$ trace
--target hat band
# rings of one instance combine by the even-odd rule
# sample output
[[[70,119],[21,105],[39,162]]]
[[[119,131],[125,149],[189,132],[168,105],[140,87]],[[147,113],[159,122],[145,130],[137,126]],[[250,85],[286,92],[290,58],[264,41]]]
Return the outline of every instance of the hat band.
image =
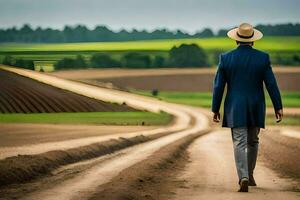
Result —
[[[250,36],[245,36],[241,35],[237,32],[236,32],[238,37],[245,39],[248,39],[253,37],[254,35],[254,30]]]

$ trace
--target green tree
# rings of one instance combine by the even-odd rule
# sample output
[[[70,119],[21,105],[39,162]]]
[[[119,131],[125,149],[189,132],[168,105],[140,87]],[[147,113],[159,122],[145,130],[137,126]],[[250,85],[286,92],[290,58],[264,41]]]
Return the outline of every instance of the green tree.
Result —
[[[125,67],[142,68],[149,68],[151,65],[151,59],[149,55],[145,55],[140,53],[135,52],[131,52],[126,54],[125,54],[123,58],[124,65]]]
[[[35,70],[34,62],[31,60],[27,60],[20,58],[16,59],[10,56],[5,56],[2,62],[2,64],[16,67],[28,69],[33,70]]]
[[[154,67],[164,67],[166,65],[165,60],[166,59],[162,56],[158,55],[154,57],[153,66]]]
[[[84,58],[82,57],[84,56],[78,55],[75,59],[71,58],[64,58],[56,62],[54,66],[55,66],[55,69],[76,69],[83,68],[87,67],[87,65]]]
[[[88,66],[83,56],[81,55],[77,55],[75,59],[74,64],[76,68],[84,68]]]
[[[209,37],[213,37],[214,35],[213,31],[211,29],[207,28],[206,27],[203,31],[199,32],[198,32],[193,36],[196,37],[204,37],[202,38]]]
[[[34,63],[32,60],[18,59],[16,59],[14,66],[27,69],[34,70],[35,70]]]
[[[2,64],[6,65],[13,66],[15,62],[15,59],[11,56],[5,56],[2,62]]]
[[[108,68],[109,67],[120,67],[121,65],[121,63],[116,60],[112,58],[107,54],[102,53],[98,53],[93,55],[92,56],[90,60],[91,66],[94,67]]]
[[[207,56],[205,52],[202,48],[195,44],[183,44],[178,47],[174,46],[170,51],[169,54],[170,60],[170,64],[175,67],[207,67],[208,65],[208,60]]]

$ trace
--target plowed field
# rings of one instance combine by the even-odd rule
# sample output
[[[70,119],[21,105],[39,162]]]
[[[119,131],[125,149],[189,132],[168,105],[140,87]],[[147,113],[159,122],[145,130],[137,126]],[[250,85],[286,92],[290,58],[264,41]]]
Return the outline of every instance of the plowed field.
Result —
[[[125,105],[112,104],[83,96],[67,91],[53,87],[26,77],[21,76],[13,73],[2,70],[0,70],[0,113],[42,113],[65,112],[85,112],[108,111],[130,111],[135,110]]]

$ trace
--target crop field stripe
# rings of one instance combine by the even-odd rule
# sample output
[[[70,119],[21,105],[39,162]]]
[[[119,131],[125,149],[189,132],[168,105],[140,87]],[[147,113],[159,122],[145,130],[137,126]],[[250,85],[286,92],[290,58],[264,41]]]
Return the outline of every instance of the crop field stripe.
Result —
[[[13,112],[13,108],[11,106],[5,98],[3,98],[3,95],[1,91],[0,93],[0,106],[1,104],[0,109],[0,111],[4,113],[8,113]]]
[[[19,112],[28,113],[28,109],[25,107],[23,105],[19,100],[19,99],[14,97],[14,96],[11,95],[10,91],[4,90],[2,90],[2,92],[5,96],[9,103],[11,103],[12,107],[14,107],[16,112]]]
[[[15,97],[19,104],[19,106],[23,106],[23,108],[26,113],[30,113],[32,112],[32,108],[31,110],[30,105],[28,105],[28,102],[23,100],[27,97],[23,95],[25,94],[19,95],[19,92],[18,92],[13,89],[9,89],[11,90],[7,91]]]
[[[11,89],[10,93],[19,98],[21,103],[25,105],[28,110],[28,113],[36,112],[40,112],[39,111],[36,107],[36,103],[35,105],[33,98],[32,100],[28,95],[28,91],[24,91],[23,89],[23,91],[12,89]],[[23,100],[26,99],[28,100]]]
[[[59,112],[59,109],[56,109],[55,103],[53,101],[49,101],[48,98],[51,98],[47,95],[42,95],[34,90],[31,90],[31,93],[41,100],[46,107],[47,107],[47,111],[50,112]]]
[[[32,99],[36,102],[38,102],[37,106],[39,110],[39,112],[49,112],[50,110],[48,108],[47,104],[45,103],[46,101],[41,98],[38,98],[37,94],[32,90],[29,90],[28,93],[28,97]],[[25,92],[23,89],[19,88],[22,92],[22,90]]]

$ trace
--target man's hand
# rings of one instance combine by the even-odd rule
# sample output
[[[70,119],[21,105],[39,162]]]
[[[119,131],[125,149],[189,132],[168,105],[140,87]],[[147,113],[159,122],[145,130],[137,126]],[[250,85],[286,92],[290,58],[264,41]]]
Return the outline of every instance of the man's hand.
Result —
[[[281,120],[282,122],[283,115],[283,111],[284,110],[280,109],[275,111],[275,115],[277,120],[276,121],[278,124]]]
[[[217,123],[220,122],[220,113],[218,112],[214,112],[213,115],[213,121]]]

